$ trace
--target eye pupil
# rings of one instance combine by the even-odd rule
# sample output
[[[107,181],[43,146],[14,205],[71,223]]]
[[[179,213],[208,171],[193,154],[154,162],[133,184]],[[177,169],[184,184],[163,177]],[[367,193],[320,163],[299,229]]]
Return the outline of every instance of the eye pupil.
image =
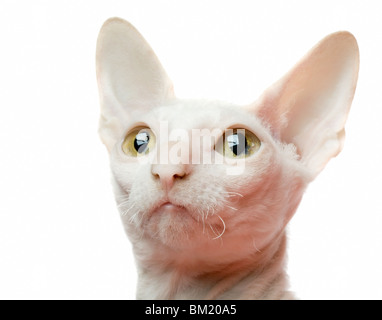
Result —
[[[247,154],[248,152],[248,145],[246,137],[243,134],[239,133],[233,133],[233,134],[227,137],[227,141],[228,145],[234,154],[235,156],[239,156],[244,153]]]
[[[150,138],[149,134],[146,132],[141,132],[137,134],[134,141],[134,146],[135,150],[139,153],[143,153],[147,150]]]
[[[226,158],[240,159],[244,159],[251,156],[259,150],[261,146],[261,142],[257,136],[249,130],[238,128],[230,129],[229,127],[217,142],[215,146],[215,150]]]

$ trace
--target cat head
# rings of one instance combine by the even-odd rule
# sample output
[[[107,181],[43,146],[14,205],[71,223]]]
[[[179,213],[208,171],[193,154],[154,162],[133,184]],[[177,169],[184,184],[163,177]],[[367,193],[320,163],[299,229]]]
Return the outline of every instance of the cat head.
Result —
[[[117,202],[127,233],[138,251],[150,243],[156,248],[163,247],[170,253],[189,252],[194,248],[198,255],[213,256],[225,250],[234,255],[244,254],[248,246],[261,250],[282,232],[298,206],[306,186],[324,167],[327,162],[341,151],[344,140],[344,126],[354,93],[357,81],[359,60],[357,42],[349,32],[340,32],[330,35],[317,44],[293,69],[264,92],[252,105],[238,106],[219,101],[183,100],[175,96],[172,83],[150,46],[132,25],[118,17],[107,21],[101,29],[97,45],[97,76],[101,101],[100,136],[109,153]]]

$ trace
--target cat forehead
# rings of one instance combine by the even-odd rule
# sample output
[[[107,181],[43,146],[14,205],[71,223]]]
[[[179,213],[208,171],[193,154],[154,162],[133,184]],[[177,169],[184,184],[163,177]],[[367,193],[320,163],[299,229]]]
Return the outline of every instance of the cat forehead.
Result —
[[[136,115],[135,120],[138,122],[143,122],[150,126],[156,126],[160,123],[167,122],[169,130],[182,129],[186,130],[199,129],[213,129],[218,128],[223,130],[227,128],[242,126],[246,128],[256,130],[262,128],[260,121],[251,113],[236,105],[218,101],[212,101],[187,100],[183,101],[178,101],[155,108],[151,111]]]

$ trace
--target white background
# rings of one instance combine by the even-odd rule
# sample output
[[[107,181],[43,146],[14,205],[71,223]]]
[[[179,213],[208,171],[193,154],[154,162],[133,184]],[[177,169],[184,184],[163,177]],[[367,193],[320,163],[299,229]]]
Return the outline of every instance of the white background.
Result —
[[[361,52],[361,66],[358,87],[347,126],[347,138],[343,152],[331,162],[308,190],[300,207],[289,228],[289,270],[292,287],[302,299],[382,299],[382,110],[381,105],[382,1],[270,1],[155,0],[117,1],[16,1],[0,0],[0,294],[0,299],[134,299],[136,276],[130,244],[124,234],[112,195],[106,150],[97,137],[97,127],[99,108],[95,72],[95,45],[98,32],[103,22],[109,17],[120,16],[132,22],[151,44],[174,82],[178,96],[226,99],[240,103],[255,100],[265,88],[280,77],[319,40],[331,32],[348,29],[357,37]]]

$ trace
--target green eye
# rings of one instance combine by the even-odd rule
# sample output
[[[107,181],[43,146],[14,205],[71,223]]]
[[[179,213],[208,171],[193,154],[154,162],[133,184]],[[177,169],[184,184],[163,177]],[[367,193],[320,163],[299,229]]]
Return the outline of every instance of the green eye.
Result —
[[[261,143],[257,136],[251,132],[247,130],[243,129],[228,129],[223,136],[222,146],[216,150],[226,157],[233,158],[245,158],[253,154],[260,149]]]
[[[122,144],[122,149],[125,154],[131,156],[136,157],[148,154],[154,148],[156,139],[152,131],[148,128],[139,127],[127,134]]]

